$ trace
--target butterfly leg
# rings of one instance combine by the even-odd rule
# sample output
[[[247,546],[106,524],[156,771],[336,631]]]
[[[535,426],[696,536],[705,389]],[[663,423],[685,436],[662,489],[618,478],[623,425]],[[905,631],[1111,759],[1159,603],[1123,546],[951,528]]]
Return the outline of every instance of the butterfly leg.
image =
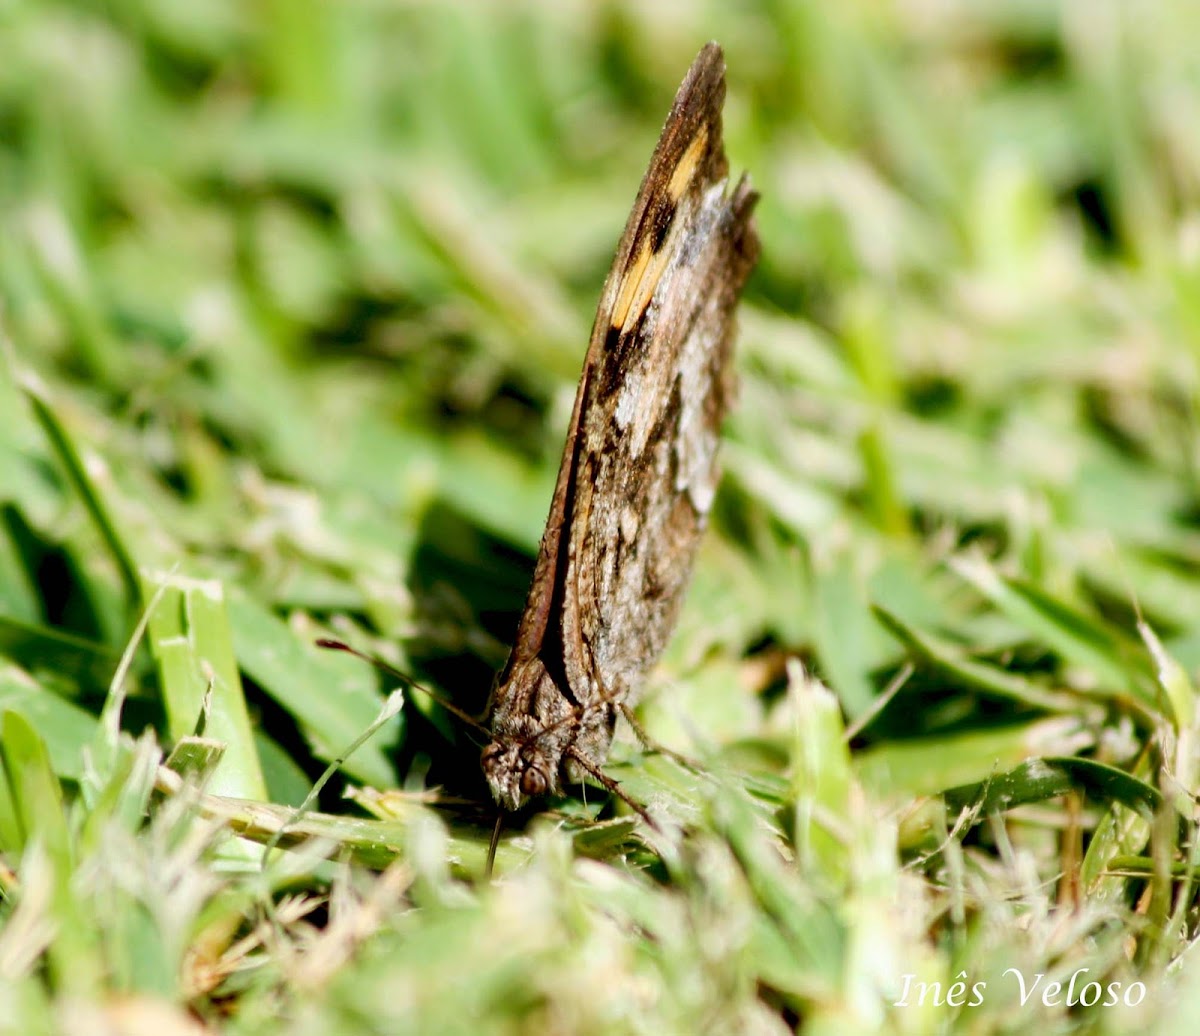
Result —
[[[702,769],[699,763],[656,742],[651,738],[636,718],[631,708],[623,702],[617,705],[621,713],[633,731],[642,748],[649,753],[662,755],[684,768],[699,773]]]
[[[661,829],[641,804],[637,802],[622,789],[619,783],[594,764],[582,754],[569,749],[567,755],[582,769],[586,772],[611,794],[615,795],[627,804],[654,830],[661,833]]]
[[[614,710],[614,725],[615,723],[615,712],[619,712],[626,720],[644,751],[665,756],[684,768],[697,772],[701,771],[700,764],[652,740],[635,716],[633,710],[621,696],[611,692],[597,676],[597,682],[600,683],[598,697]]]

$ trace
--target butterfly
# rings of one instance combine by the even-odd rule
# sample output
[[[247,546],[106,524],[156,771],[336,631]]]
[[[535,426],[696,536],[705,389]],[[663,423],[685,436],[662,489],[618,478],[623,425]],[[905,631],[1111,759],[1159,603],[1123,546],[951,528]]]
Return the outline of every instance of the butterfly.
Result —
[[[722,133],[725,69],[721,47],[710,42],[699,53],[678,90],[606,279],[579,383],[552,501],[526,604],[509,658],[496,681],[488,706],[490,741],[480,757],[484,774],[496,803],[509,811],[589,777],[620,793],[603,769],[619,714],[633,702],[647,671],[660,656],[673,629],[717,486],[719,431],[733,397],[734,310],[760,249],[751,215],[757,198],[745,175],[731,189]]]

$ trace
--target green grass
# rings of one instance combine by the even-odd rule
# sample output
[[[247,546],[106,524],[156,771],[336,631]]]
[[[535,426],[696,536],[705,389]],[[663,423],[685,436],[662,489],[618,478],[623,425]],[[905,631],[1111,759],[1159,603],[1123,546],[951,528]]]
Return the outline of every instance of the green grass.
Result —
[[[1200,648],[1200,11],[1174,3],[721,4],[141,3],[10,3],[0,31],[0,1032],[453,1032],[1190,1032],[1196,1011]],[[662,823],[657,833],[596,788],[525,818],[505,836],[491,883],[482,876],[490,825],[472,734],[430,698],[361,664],[314,645],[328,635],[380,654],[470,712],[481,708],[521,610],[599,287],[674,89],[703,41],[721,41],[728,61],[727,151],[759,188],[763,257],[741,310],[740,402],[726,429],[725,479],[678,630],[639,711],[651,737],[697,761],[686,768],[621,732],[608,771]],[[1065,1005],[1070,975],[1087,980],[1145,986],[1140,1006]],[[975,1007],[945,1003],[958,978],[987,985]],[[900,1005],[907,975],[942,992]]]

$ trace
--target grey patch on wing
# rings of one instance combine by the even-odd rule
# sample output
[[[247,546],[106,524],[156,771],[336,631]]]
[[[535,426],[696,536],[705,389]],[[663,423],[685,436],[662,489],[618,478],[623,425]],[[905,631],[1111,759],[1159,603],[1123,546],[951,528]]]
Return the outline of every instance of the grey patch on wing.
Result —
[[[727,197],[723,181],[685,195],[671,232],[673,251],[639,324],[643,339],[627,351],[618,377],[602,369],[596,382],[611,385],[617,394],[613,419],[606,419],[604,406],[586,407],[581,432],[585,451],[574,489],[563,626],[567,637],[579,637],[584,649],[583,668],[599,675],[606,697],[617,702],[631,697],[664,648],[677,618],[698,543],[719,482],[718,451],[721,425],[733,395],[733,309],[757,251],[748,217],[754,196],[744,180]],[[573,686],[589,674],[571,674]]]

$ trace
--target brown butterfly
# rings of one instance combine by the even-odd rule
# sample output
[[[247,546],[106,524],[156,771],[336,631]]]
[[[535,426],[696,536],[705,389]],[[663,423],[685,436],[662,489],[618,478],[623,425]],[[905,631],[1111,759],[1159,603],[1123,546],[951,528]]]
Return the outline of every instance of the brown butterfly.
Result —
[[[721,425],[733,395],[734,309],[760,248],[750,215],[757,198],[744,175],[730,192],[722,134],[724,63],[720,46],[711,42],[701,50],[676,95],[605,283],[581,377],[549,515],[516,641],[489,701],[491,742],[482,753],[482,767],[495,800],[509,811],[589,775],[615,791],[615,783],[602,772],[619,712],[628,707],[646,672],[662,653],[675,621],[718,480],[717,454]]]

